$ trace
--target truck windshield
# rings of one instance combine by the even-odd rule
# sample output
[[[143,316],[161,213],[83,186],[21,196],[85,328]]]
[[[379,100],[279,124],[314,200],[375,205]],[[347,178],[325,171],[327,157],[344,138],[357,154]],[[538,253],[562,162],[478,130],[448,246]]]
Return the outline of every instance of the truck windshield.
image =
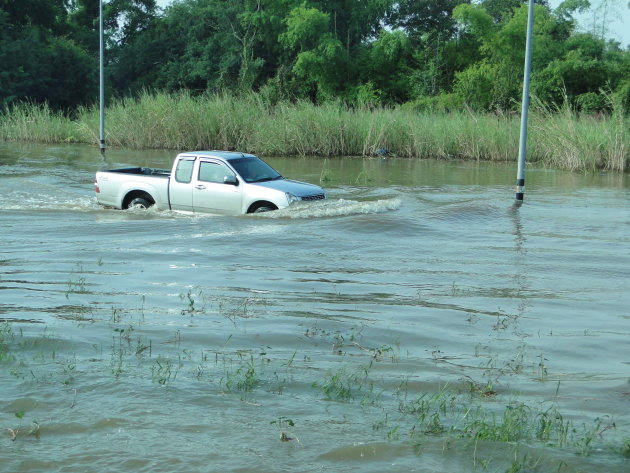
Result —
[[[283,178],[282,176],[270,166],[263,161],[256,157],[250,157],[246,158],[231,159],[229,162],[242,178],[249,183],[262,182],[274,180]]]

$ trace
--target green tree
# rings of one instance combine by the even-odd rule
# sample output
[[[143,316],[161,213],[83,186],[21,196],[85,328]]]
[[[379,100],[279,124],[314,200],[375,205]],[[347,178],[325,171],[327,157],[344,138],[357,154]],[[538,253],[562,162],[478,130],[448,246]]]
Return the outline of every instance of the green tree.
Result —
[[[244,47],[243,52],[247,49],[249,56],[259,60],[259,81],[256,85],[276,75],[286,59],[285,51],[278,38],[286,30],[285,17],[291,9],[299,5],[299,0],[247,0],[243,5],[242,12],[238,15],[239,23],[238,27],[242,29],[239,37],[251,39],[247,41],[241,41]],[[250,44],[249,48],[245,48],[246,44]]]
[[[58,33],[64,31],[67,14],[67,7],[71,0],[0,0],[0,11],[4,12],[4,17],[5,25],[10,28],[14,27],[31,25]]]
[[[616,43],[604,41],[595,37],[590,33],[582,33],[574,35],[568,39],[559,55],[534,75],[532,86],[533,92],[540,98],[549,103],[561,104],[565,99],[569,99],[572,105],[586,112],[609,109],[609,104],[603,93],[610,91],[620,90],[630,74],[628,59],[629,53],[621,51]]]
[[[136,93],[144,88],[171,91],[187,89],[198,93],[235,81],[238,74],[238,44],[229,26],[235,22],[238,11],[231,2],[215,0],[190,0],[185,2],[175,3],[168,7],[162,16],[151,21],[147,28],[135,35],[121,49],[112,70],[111,78],[115,88],[124,93]]]
[[[314,102],[338,97],[351,103],[398,103],[408,101],[451,108],[463,103],[480,110],[515,108],[520,98],[527,15],[526,0],[397,0],[177,0],[162,12],[156,8],[156,0],[105,0],[104,7],[107,45],[106,54],[108,84],[116,95],[136,94],[143,89],[173,91],[184,89],[196,93],[224,90],[236,92],[260,90],[267,99],[310,97]],[[0,0],[0,106],[26,99],[68,109],[96,100],[97,92],[98,30],[98,0]],[[629,101],[630,52],[590,34],[575,34],[574,14],[590,6],[589,0],[565,0],[552,12],[546,0],[536,1],[535,39],[532,91],[547,101],[559,102],[566,97],[582,111],[602,109],[612,96],[621,104]]]
[[[402,29],[408,35],[413,53],[409,82],[409,93],[412,98],[435,95],[451,89],[455,72],[468,66],[478,58],[478,46],[471,44],[468,37],[458,37],[457,23],[452,15],[454,8],[461,4],[468,4],[471,0],[450,0],[439,2],[428,0],[403,0],[395,4],[388,18],[389,24],[396,29]]]
[[[389,15],[389,23],[393,26],[403,29],[413,39],[429,35],[440,35],[444,39],[449,39],[455,34],[457,25],[452,16],[453,9],[460,4],[469,4],[471,0],[447,0],[438,2],[431,0],[401,0],[395,4]]]
[[[19,101],[27,100],[37,103],[48,103],[54,108],[71,109],[80,104],[89,103],[96,95],[96,71],[93,58],[71,38],[66,37],[71,30],[68,26],[67,2],[60,0],[25,0],[20,2],[0,0],[0,106],[6,106]]]
[[[498,23],[483,5],[461,5],[455,9],[454,14],[466,33],[478,40],[482,60],[470,66],[469,70],[457,75],[454,88],[468,104],[477,109],[507,109],[515,107],[519,100],[521,87],[525,48],[527,16],[527,9],[525,5],[518,6],[508,19]],[[562,44],[556,40],[557,23],[548,8],[538,4],[535,8],[534,35],[535,45],[533,59],[533,70],[540,70],[559,53]]]
[[[395,2],[391,0],[320,0],[310,2],[322,12],[328,13],[330,17],[330,31],[335,39],[341,42],[349,55],[353,54],[364,42],[376,39],[383,28],[383,21],[390,13]]]
[[[341,42],[330,33],[330,15],[315,8],[309,8],[304,3],[292,10],[285,20],[287,30],[279,36],[280,43],[291,53],[295,55],[295,61],[292,69],[298,78],[304,81],[306,87],[310,88],[312,98],[320,97],[331,98],[339,93],[343,86],[343,80],[347,71],[348,55]]]
[[[411,98],[410,88],[412,76],[415,64],[414,53],[410,38],[402,30],[390,31],[382,30],[379,35],[378,39],[365,48],[356,62],[356,67],[359,72],[359,85],[352,90],[349,97],[353,102],[374,103],[401,103],[407,101]]]

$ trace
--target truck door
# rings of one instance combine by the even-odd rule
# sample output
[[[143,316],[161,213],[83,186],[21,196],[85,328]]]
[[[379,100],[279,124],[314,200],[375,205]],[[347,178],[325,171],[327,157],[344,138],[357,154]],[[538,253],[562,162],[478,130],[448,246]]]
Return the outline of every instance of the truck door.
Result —
[[[193,184],[193,207],[195,212],[217,213],[224,214],[240,214],[242,211],[242,184],[236,180],[236,174],[222,162],[209,160],[200,160],[199,167],[196,180]],[[231,179],[233,183],[226,183],[226,178]]]
[[[195,160],[195,156],[185,156],[180,158],[169,181],[169,193],[171,209],[183,211],[193,211],[193,194],[192,179]]]

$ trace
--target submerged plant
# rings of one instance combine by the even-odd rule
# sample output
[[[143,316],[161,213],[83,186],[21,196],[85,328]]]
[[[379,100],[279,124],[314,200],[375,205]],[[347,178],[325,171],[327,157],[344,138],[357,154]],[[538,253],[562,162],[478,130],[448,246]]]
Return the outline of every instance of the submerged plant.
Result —
[[[69,294],[74,293],[87,293],[86,286],[86,278],[82,276],[74,280],[71,279],[67,281],[67,288],[65,292],[65,297],[69,299]]]
[[[270,424],[275,425],[279,429],[280,433],[280,441],[287,442],[296,440],[296,437],[290,432],[290,428],[296,426],[293,420],[284,416],[280,416],[275,420],[271,421]]]
[[[14,413],[16,418],[20,420],[18,427],[14,429],[12,428],[7,428],[7,432],[10,434],[12,442],[16,440],[19,436],[34,436],[39,438],[40,432],[40,425],[36,420],[31,421],[31,425],[27,428],[22,427],[22,420],[26,414],[25,411],[18,411]]]
[[[334,176],[334,172],[328,167],[329,163],[327,157],[323,162],[322,169],[320,175],[320,180],[319,178],[320,183],[327,183],[333,180]]]
[[[193,314],[197,311],[196,306],[196,302],[193,296],[192,289],[189,289],[187,293],[183,295],[183,293],[179,295],[180,299],[187,302],[188,306],[187,308],[181,311],[182,315],[189,314]]]
[[[353,379],[343,370],[339,370],[331,375],[323,382],[321,388],[327,400],[342,400],[346,401],[352,399],[353,395],[352,383]]]
[[[76,270],[72,272],[80,275],[75,280],[71,278],[66,282],[67,288],[65,292],[65,297],[69,299],[69,294],[73,293],[77,293],[81,294],[89,292],[86,288],[86,279],[83,275],[84,271],[83,267],[81,263],[76,263]]]
[[[335,371],[330,373],[320,387],[317,383],[313,383],[314,388],[319,386],[324,394],[327,400],[345,401],[349,401],[361,394],[360,401],[362,405],[376,402],[378,398],[378,394],[374,395],[374,385],[368,378],[371,366],[371,362],[367,367],[363,367],[354,372],[348,372],[348,368],[344,367],[340,368]]]
[[[14,338],[13,331],[11,325],[7,322],[3,322],[5,323],[0,324],[0,361],[3,361],[9,359],[9,347],[8,342]]]
[[[151,368],[152,379],[162,386],[169,384],[171,380],[176,378],[179,368],[175,365],[171,359],[162,357],[158,357],[154,362]]]
[[[227,372],[225,376],[225,385],[228,390],[247,391],[252,391],[258,382],[253,355],[250,355],[250,359],[245,364],[238,367],[235,372]]]
[[[528,472],[535,471],[538,466],[540,462],[540,458],[534,459],[530,454],[526,453],[520,458],[515,458],[511,463],[509,467],[504,473],[523,473]]]

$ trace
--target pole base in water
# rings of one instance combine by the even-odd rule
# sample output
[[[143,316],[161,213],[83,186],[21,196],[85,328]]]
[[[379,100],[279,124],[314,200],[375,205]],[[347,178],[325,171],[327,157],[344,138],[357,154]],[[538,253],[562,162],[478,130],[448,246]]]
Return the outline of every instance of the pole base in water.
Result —
[[[524,192],[525,180],[523,179],[517,179],[516,188],[516,200],[519,201],[523,201],[524,197]]]

